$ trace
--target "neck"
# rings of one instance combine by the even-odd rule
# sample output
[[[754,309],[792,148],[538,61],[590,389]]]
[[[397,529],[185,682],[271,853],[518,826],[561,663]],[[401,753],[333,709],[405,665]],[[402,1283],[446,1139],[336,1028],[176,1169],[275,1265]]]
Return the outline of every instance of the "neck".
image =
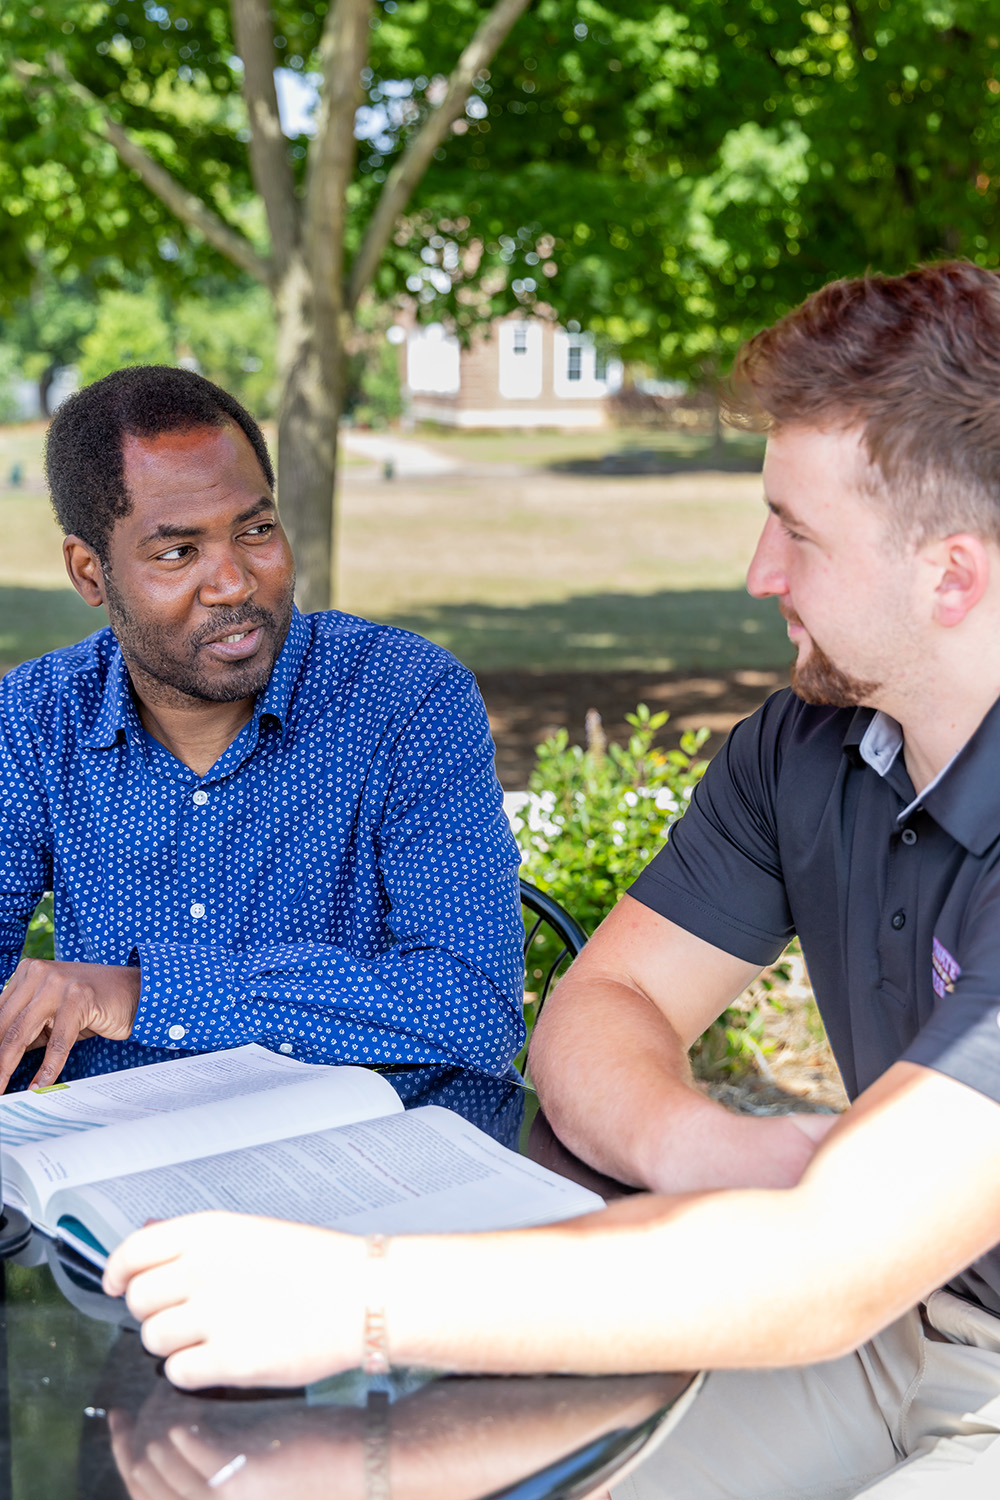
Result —
[[[880,705],[900,723],[904,738],[904,753],[907,770],[918,795],[942,771],[972,736],[1000,695],[1000,669],[992,672],[983,670],[954,677],[948,682],[948,691],[932,698],[926,703],[908,703],[896,706]]]
[[[201,777],[208,772],[252,717],[255,697],[229,702],[215,702],[196,698],[158,682],[130,664],[129,673],[138,713],[143,728],[181,762]]]

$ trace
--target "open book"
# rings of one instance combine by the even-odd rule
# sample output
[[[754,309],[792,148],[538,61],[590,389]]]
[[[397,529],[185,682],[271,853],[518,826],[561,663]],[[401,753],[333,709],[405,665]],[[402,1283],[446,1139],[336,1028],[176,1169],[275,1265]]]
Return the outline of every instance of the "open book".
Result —
[[[358,1067],[305,1064],[253,1044],[229,1051],[165,1062],[0,1098],[0,1158],[5,1202],[24,1209],[37,1227],[62,1239],[98,1266],[121,1240],[147,1221],[208,1209],[226,1209],[295,1220],[356,1233],[455,1232],[517,1227],[573,1217],[602,1207],[599,1196],[508,1150],[454,1112],[430,1104],[407,1112],[386,1077]]]

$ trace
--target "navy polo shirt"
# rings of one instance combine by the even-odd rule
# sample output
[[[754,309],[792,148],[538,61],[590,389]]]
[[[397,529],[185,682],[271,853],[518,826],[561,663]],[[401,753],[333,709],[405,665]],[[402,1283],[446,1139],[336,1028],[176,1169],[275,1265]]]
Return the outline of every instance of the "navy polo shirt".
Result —
[[[799,934],[820,1011],[848,1093],[853,1099],[900,1059],[933,1068],[1000,1102],[1000,704],[995,704],[970,740],[918,798],[905,768],[898,725],[875,710],[810,707],[786,689],[738,727],[712,762],[685,815],[629,892],[639,901],[725,952],[762,966],[774,961],[792,935]],[[1000,1313],[1000,1254],[995,1248],[952,1286]]]

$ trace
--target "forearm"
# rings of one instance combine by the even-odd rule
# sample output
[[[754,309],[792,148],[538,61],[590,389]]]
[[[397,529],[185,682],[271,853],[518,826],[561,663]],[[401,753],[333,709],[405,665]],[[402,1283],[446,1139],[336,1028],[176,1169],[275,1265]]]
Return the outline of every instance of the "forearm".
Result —
[[[823,1221],[807,1223],[792,1192],[742,1191],[666,1199],[646,1197],[619,1202],[604,1213],[544,1230],[447,1239],[399,1238],[390,1242],[385,1264],[389,1350],[393,1362],[484,1373],[605,1373],[708,1368],[763,1368],[815,1362],[844,1354],[907,1306],[885,1288],[883,1316],[872,1314],[870,1295],[823,1249]],[[531,1264],[531,1276],[518,1282],[516,1319],[505,1301],[486,1290],[509,1282],[512,1265]]]
[[[731,1187],[787,1187],[797,1182],[814,1151],[814,1144],[790,1118],[739,1116],[727,1110],[696,1089],[683,1043],[659,1009],[625,984],[582,985],[554,997],[538,1022],[530,1053],[530,1072],[553,1130],[580,1157],[617,1180],[663,1193]]]
[[[502,993],[487,978],[449,952],[418,948],[404,954],[397,949],[368,962],[333,944],[278,944],[252,951],[145,942],[138,945],[143,989],[132,1037],[144,1045],[211,1051],[255,1041],[273,1047],[286,1047],[303,1061],[457,1063],[502,1072],[522,1043],[520,997]]]

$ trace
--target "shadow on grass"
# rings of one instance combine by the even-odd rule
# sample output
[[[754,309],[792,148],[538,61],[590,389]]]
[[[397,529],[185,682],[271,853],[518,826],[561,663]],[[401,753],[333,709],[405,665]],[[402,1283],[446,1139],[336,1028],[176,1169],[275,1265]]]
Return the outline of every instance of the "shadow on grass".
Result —
[[[783,669],[791,656],[785,627],[774,600],[753,600],[741,588],[659,592],[647,595],[608,592],[580,595],[561,601],[504,606],[474,602],[433,606],[385,617],[385,621],[417,632],[449,648],[473,669],[529,672],[644,671],[706,672],[736,668]],[[105,623],[103,612],[90,609],[70,590],[0,586],[0,670],[87,636]]]
[[[39,588],[0,585],[0,673],[22,661],[82,639],[106,624],[105,612],[88,607],[71,588]]]
[[[474,670],[567,671],[709,671],[733,668],[784,669],[791,657],[786,628],[774,600],[753,600],[741,588],[659,592],[647,595],[604,592],[572,597],[566,600],[518,606],[498,606],[479,603],[441,605],[386,617],[388,622],[417,632],[447,647]]]
[[[667,475],[698,472],[759,473],[763,465],[764,441],[756,434],[732,435],[719,446],[709,438],[686,434],[654,432],[647,438],[630,438],[615,448],[600,454],[584,454],[552,459],[544,466],[553,472],[596,478],[625,475]]]

